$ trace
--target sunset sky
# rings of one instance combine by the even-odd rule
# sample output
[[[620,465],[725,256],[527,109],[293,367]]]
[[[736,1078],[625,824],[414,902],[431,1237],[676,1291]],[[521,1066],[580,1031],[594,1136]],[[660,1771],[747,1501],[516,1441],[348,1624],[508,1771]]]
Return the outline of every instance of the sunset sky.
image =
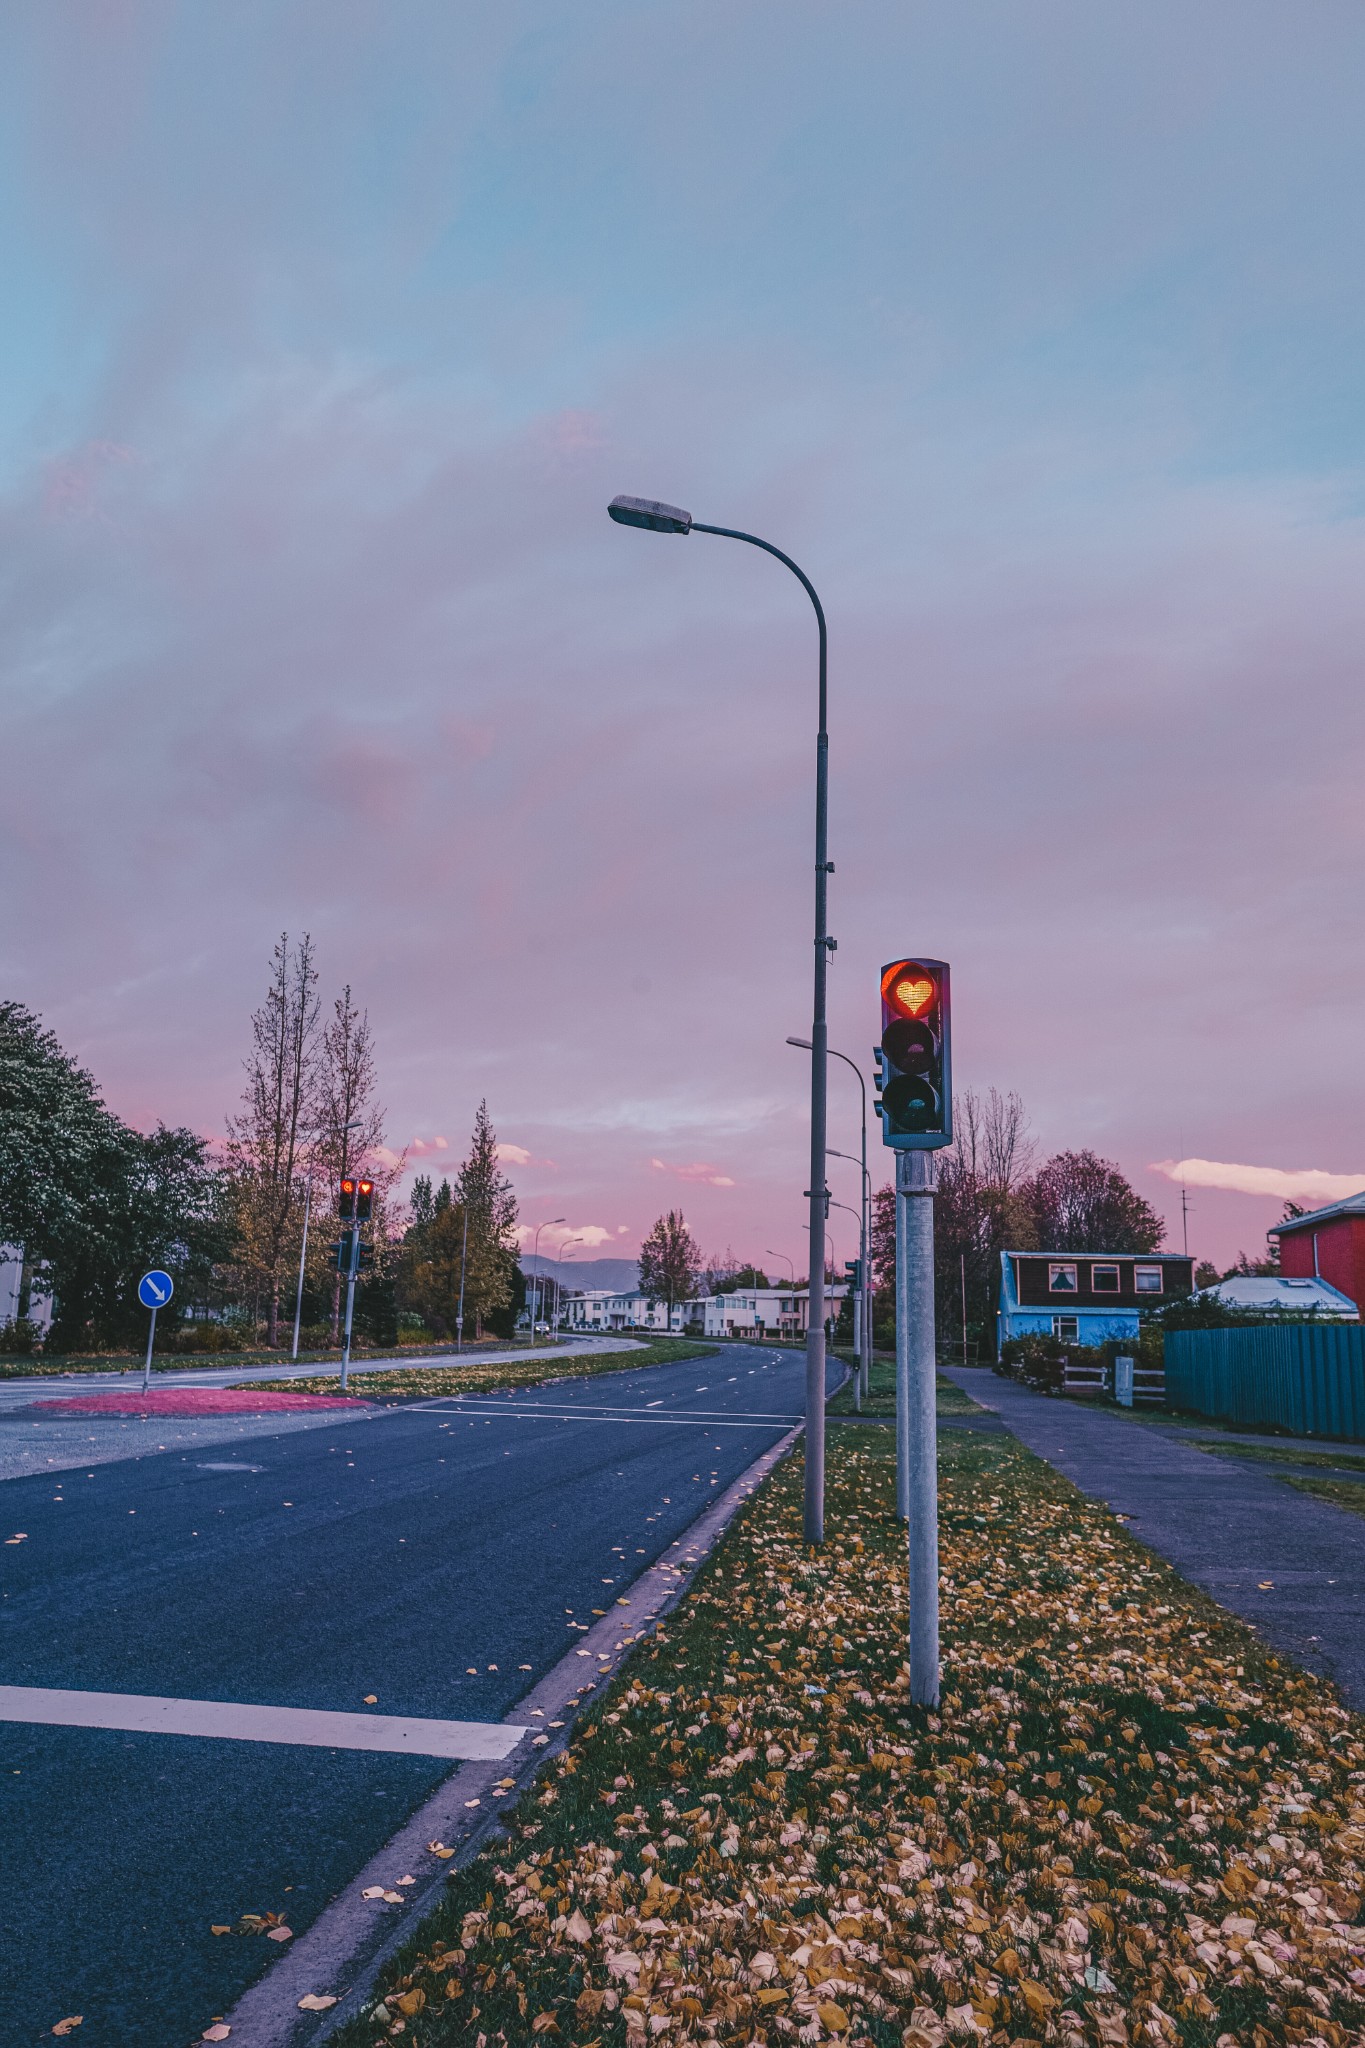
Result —
[[[878,4],[343,0],[13,0],[0,23],[0,681],[0,991],[39,1010],[127,1119],[223,1131],[277,934],[313,931],[328,993],[349,981],[375,1026],[392,1143],[425,1169],[455,1161],[485,1094],[529,1224],[562,1214],[596,1251],[632,1253],[659,1209],[680,1203],[706,1250],[803,1259],[807,1062],[783,1040],[809,1027],[815,629],[800,586],[754,549],[617,529],[604,510],[617,491],[663,498],[774,540],[813,576],[830,616],[832,1043],[868,1065],[880,964],[905,950],[952,962],[957,1082],[1020,1091],[1043,1151],[1087,1145],[1116,1160],[1180,1231],[1176,1161],[1220,1167],[1191,1186],[1191,1250],[1225,1263],[1279,1215],[1285,1173],[1365,1186],[1362,756],[1365,752],[1365,16],[1356,4]],[[835,1066],[830,1142],[856,1150],[856,1088]],[[854,1203],[856,1174],[832,1161],[834,1193]]]

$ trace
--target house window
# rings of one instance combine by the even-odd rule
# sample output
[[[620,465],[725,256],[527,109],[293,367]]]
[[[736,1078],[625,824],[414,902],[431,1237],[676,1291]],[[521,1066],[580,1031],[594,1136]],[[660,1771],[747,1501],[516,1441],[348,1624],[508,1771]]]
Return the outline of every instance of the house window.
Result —
[[[1120,1288],[1119,1269],[1118,1264],[1104,1263],[1096,1263],[1092,1268],[1092,1288],[1094,1292],[1118,1293]]]
[[[1134,1268],[1136,1292],[1146,1294],[1154,1294],[1161,1293],[1163,1289],[1163,1274],[1161,1266],[1145,1266],[1139,1265]]]
[[[1073,1294],[1078,1291],[1077,1267],[1074,1263],[1054,1263],[1049,1265],[1049,1291],[1062,1292]]]
[[[1053,1337],[1061,1341],[1074,1343],[1079,1341],[1079,1317],[1058,1315],[1052,1318]]]

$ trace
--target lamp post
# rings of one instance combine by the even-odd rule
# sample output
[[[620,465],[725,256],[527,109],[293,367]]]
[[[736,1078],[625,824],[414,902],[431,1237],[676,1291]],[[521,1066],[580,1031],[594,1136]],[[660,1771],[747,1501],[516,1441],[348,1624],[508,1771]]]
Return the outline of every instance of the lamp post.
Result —
[[[788,1255],[778,1253],[769,1247],[765,1252],[765,1257],[778,1258],[789,1266],[790,1282],[794,1290],[795,1283],[794,1278],[794,1264]]]
[[[870,1178],[867,1162],[867,1096],[865,1076],[854,1060],[830,1047],[828,1052],[852,1070],[859,1082],[862,1110],[860,1126],[860,1161],[863,1179],[864,1218],[862,1232],[863,1286],[862,1342],[860,1366],[864,1397],[870,1393],[871,1335],[871,1289],[869,1259],[871,1231],[871,1205]],[[809,1041],[790,1035],[785,1042],[800,1049],[810,1050]],[[849,1157],[840,1153],[835,1156]]]
[[[797,577],[812,602],[818,625],[818,719],[816,749],[814,980],[811,1044],[810,1175],[809,1191],[810,1297],[806,1352],[805,1453],[803,1534],[808,1543],[824,1541],[825,1445],[825,1357],[823,1247],[826,1194],[825,1187],[827,1064],[826,987],[829,955],[836,943],[827,933],[828,829],[827,632],[824,612],[813,584],[795,562],[780,549],[753,534],[694,522],[687,511],[654,501],[618,495],[607,508],[616,523],[679,536],[698,531],[751,544],[775,557]]]
[[[533,1270],[532,1279],[532,1304],[530,1326],[530,1341],[534,1348],[536,1333],[536,1320],[535,1305],[537,1297],[536,1281],[538,1277]],[[538,1257],[538,1241],[541,1230],[546,1227],[552,1227],[565,1222],[564,1217],[543,1222],[536,1227],[533,1240],[533,1266]]]
[[[868,1272],[871,1197],[869,1172],[865,1163],[834,1148],[828,1148],[829,1154],[861,1167],[860,1200],[860,1234],[857,1338],[856,1345],[858,1356],[857,1380],[858,1387],[855,1391],[855,1407],[858,1406],[858,1393],[868,1394],[870,1375],[870,1286]]]

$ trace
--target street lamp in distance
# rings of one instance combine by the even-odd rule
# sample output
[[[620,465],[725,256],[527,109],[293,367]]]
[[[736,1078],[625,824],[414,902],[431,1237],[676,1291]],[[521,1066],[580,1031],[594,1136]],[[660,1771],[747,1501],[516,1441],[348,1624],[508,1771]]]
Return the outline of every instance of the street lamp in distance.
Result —
[[[814,993],[811,1041],[810,1182],[809,1190],[810,1290],[806,1360],[803,1535],[808,1544],[824,1541],[826,1366],[825,1362],[823,1234],[826,1194],[827,1011],[826,990],[829,958],[837,943],[827,930],[828,877],[834,866],[828,856],[827,628],[824,611],[814,585],[795,561],[776,546],[750,533],[696,522],[686,510],[660,501],[620,495],[609,503],[608,514],[618,524],[655,532],[685,536],[695,532],[736,539],[770,554],[796,575],[811,601],[818,625],[818,714],[816,759]]]

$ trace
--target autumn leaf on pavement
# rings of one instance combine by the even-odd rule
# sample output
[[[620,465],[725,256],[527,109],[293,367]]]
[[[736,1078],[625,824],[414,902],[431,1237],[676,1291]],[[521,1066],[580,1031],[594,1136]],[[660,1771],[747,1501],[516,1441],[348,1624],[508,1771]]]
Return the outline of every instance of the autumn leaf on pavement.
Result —
[[[308,2011],[324,2011],[338,2003],[336,1996],[307,1993],[297,2002],[299,2010]]]
[[[77,2015],[62,2019],[53,2026],[51,2031],[54,2036],[61,2038],[69,2035],[83,2024],[83,2016]]]

